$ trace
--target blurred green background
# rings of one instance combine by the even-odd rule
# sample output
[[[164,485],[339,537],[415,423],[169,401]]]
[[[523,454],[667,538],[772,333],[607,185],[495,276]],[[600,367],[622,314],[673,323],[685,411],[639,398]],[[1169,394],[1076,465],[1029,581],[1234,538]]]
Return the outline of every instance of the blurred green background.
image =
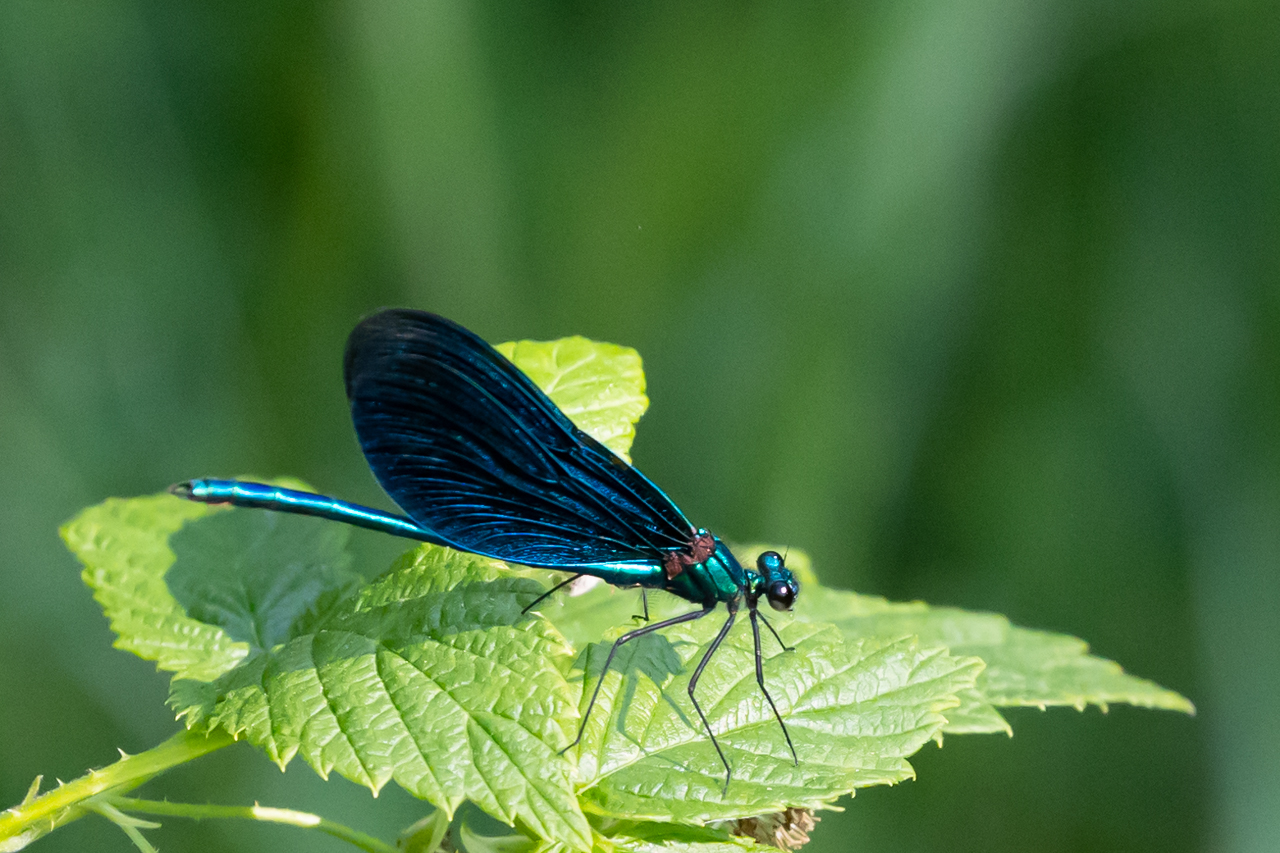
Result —
[[[694,519],[730,538],[769,540],[809,550],[826,579],[861,591],[1004,612],[1021,624],[1079,634],[1103,654],[1194,699],[1197,718],[1128,709],[1012,713],[1016,736],[956,737],[917,756],[918,782],[864,792],[822,822],[810,851],[1276,851],[1280,839],[1280,126],[1280,19],[1273,2],[945,0],[855,3],[452,4],[416,3],[6,3],[0,6],[0,807],[18,801],[35,774],[65,778],[155,744],[174,730],[163,674],[111,647],[107,627],[55,533],[62,520],[107,496],[150,493],[187,476],[290,473],[332,493],[385,506],[352,438],[340,380],[343,339],[361,314],[387,304],[433,309],[495,341],[580,334],[635,346],[645,356],[652,402],[633,455]],[[174,798],[308,807],[388,837],[422,813],[406,795],[320,781],[299,762],[283,775],[247,747],[180,769],[151,790]],[[346,850],[294,830],[171,821],[153,837],[169,850]],[[115,828],[87,819],[37,843],[35,850],[132,850]],[[401,544],[364,533],[355,540],[366,568],[380,566]]]

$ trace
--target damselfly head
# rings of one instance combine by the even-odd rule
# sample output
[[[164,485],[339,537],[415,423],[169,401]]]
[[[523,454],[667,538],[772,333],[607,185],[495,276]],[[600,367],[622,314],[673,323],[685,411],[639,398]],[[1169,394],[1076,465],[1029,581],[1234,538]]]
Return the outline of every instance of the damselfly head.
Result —
[[[757,559],[757,569],[763,580],[764,593],[771,607],[779,611],[791,611],[799,591],[799,583],[791,572],[785,566],[784,558],[777,551],[764,551]]]

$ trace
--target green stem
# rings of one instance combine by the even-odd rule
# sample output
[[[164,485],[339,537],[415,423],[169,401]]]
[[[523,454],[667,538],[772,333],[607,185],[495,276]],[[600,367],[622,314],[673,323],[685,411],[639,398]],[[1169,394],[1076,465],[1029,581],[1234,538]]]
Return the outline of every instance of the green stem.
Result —
[[[169,769],[231,744],[235,739],[219,730],[211,733],[183,730],[161,744],[138,755],[128,756],[106,767],[89,771],[83,776],[39,796],[34,796],[36,786],[22,803],[0,813],[0,851],[16,850],[60,825],[83,815],[82,803],[90,798],[108,791],[128,791]]]
[[[249,806],[202,805],[111,796],[108,802],[120,811],[149,815],[183,817],[197,820],[215,818],[242,819],[289,825],[305,828],[313,828],[349,843],[369,853],[400,853],[396,847],[379,839],[311,813],[257,805]]]

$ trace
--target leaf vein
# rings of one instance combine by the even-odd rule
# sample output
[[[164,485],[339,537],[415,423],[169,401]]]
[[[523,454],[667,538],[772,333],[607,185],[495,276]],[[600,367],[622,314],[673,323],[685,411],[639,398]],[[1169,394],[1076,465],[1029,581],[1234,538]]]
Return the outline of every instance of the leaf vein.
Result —
[[[442,798],[446,799],[444,787],[427,757],[427,752],[414,729],[410,726],[401,707],[398,703],[393,692],[388,685],[388,678],[382,672],[382,659],[380,655],[375,655],[375,666],[381,686],[385,694],[389,705],[395,713],[397,722],[404,733],[414,744],[419,761]]]
[[[310,636],[307,649],[309,658],[312,662],[316,680],[329,713],[334,718],[335,728],[341,735],[359,766],[366,779],[366,783],[372,788],[375,784],[375,777],[371,772],[354,740],[343,724],[339,711],[340,706],[335,703],[316,658],[315,649],[315,642],[320,635],[316,634]]]

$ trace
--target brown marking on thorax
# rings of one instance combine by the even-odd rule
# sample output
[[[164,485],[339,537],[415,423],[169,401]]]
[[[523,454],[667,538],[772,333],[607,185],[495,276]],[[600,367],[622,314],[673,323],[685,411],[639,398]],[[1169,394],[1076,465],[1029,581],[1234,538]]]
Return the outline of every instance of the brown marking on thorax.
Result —
[[[663,559],[663,566],[668,582],[681,574],[686,566],[704,563],[714,552],[716,547],[715,539],[711,534],[703,533],[693,537],[685,550],[667,552]]]

